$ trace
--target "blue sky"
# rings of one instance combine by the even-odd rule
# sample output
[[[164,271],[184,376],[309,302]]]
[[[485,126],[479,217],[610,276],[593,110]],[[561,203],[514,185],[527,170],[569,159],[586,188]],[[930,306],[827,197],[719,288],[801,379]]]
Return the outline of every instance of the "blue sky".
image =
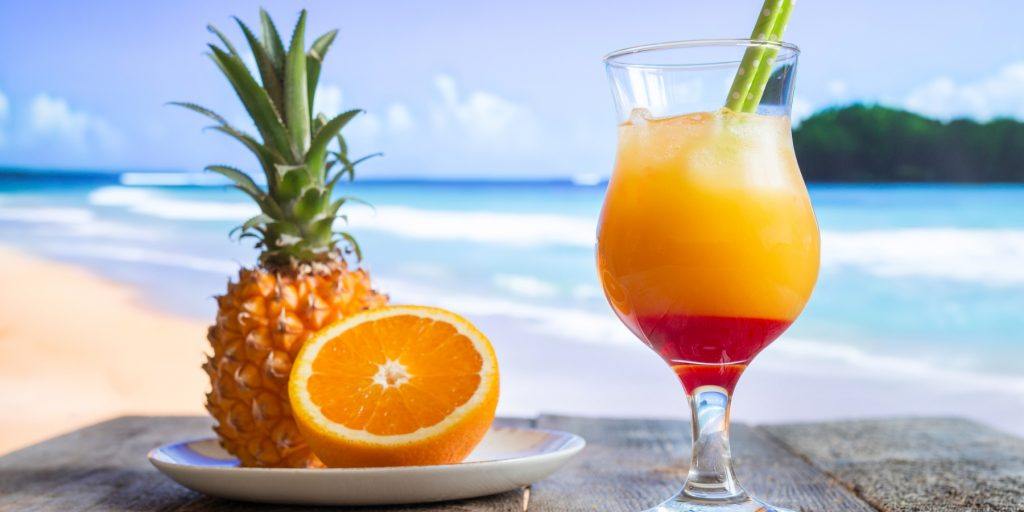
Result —
[[[309,8],[311,33],[341,28],[322,75],[321,106],[327,110],[359,107],[369,111],[346,130],[356,153],[382,151],[387,155],[366,165],[363,176],[458,177],[548,177],[609,173],[614,146],[614,114],[600,58],[610,50],[637,44],[680,39],[746,36],[762,0],[500,1],[374,1],[266,2],[282,31],[289,30],[300,7]],[[199,170],[208,163],[221,162],[252,166],[242,149],[215,133],[200,131],[206,123],[193,114],[162,105],[169,100],[194,100],[241,122],[244,114],[222,76],[202,53],[212,37],[204,27],[213,22],[244,46],[229,16],[236,14],[255,25],[259,4],[234,1],[119,2],[104,0],[81,2],[1,0],[0,17],[0,165],[129,170]],[[803,47],[795,113],[799,117],[823,106],[860,100],[877,101],[941,117],[1024,116],[1024,40],[1019,25],[1024,16],[1024,1],[983,1],[804,0],[796,6],[786,39]]]

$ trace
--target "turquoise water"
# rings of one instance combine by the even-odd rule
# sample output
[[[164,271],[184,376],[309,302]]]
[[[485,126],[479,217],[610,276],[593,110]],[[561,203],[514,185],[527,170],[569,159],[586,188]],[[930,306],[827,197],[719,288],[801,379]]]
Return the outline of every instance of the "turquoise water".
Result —
[[[823,266],[818,286],[807,309],[785,338],[794,340],[780,354],[844,364],[853,372],[872,370],[872,357],[885,356],[885,372],[907,370],[941,380],[945,372],[966,377],[994,374],[1024,393],[1024,322],[1024,186],[811,186],[811,195],[823,234]],[[503,317],[505,326],[542,339],[587,344],[595,349],[636,343],[611,315],[596,281],[593,262],[593,234],[604,187],[558,182],[535,183],[371,182],[356,184],[349,192],[373,203],[377,209],[352,208],[350,230],[359,237],[373,278],[397,301],[444,304],[477,318]],[[0,236],[4,242],[46,256],[87,265],[108,277],[140,287],[155,306],[203,319],[212,319],[212,299],[236,268],[255,259],[247,244],[228,241],[227,232],[252,212],[240,193],[221,187],[173,186],[126,186],[116,177],[4,179],[0,174]]]

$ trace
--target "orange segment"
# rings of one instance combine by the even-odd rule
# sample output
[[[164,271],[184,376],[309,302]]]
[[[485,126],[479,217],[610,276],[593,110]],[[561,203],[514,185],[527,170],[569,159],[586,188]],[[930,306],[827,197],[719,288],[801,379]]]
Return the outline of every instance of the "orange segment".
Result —
[[[475,447],[493,420],[498,394],[498,369],[493,350],[486,337],[464,318],[443,309],[398,305],[360,313],[321,330],[306,343],[296,358],[289,383],[289,395],[295,418],[310,447],[326,465],[338,467],[440,464],[461,461]]]

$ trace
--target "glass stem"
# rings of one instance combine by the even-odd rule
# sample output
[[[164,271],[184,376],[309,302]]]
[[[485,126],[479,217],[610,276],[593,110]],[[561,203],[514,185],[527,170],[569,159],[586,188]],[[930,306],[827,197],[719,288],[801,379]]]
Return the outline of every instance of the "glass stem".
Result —
[[[692,417],[692,436],[693,440],[691,464],[682,494],[688,497],[713,502],[737,502],[746,500],[747,496],[736,480],[732,465],[729,432],[730,396],[726,389],[716,386],[702,386],[693,390],[688,396]]]

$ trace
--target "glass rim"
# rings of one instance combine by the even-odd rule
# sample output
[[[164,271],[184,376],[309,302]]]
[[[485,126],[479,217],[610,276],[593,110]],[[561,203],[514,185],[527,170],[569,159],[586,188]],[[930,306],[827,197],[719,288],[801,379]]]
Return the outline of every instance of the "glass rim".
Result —
[[[663,64],[641,63],[631,63],[619,62],[623,58],[641,54],[645,54],[668,50],[695,48],[724,47],[759,47],[774,48],[778,50],[787,50],[790,54],[778,56],[777,61],[785,61],[800,55],[800,49],[797,45],[783,41],[776,41],[761,39],[733,38],[731,39],[700,39],[672,41],[633,46],[617,50],[606,54],[602,59],[606,66],[620,68],[678,69],[689,69],[730,65],[735,65],[742,62],[742,56],[738,59],[725,61],[719,60],[697,61],[686,63],[669,63]]]

